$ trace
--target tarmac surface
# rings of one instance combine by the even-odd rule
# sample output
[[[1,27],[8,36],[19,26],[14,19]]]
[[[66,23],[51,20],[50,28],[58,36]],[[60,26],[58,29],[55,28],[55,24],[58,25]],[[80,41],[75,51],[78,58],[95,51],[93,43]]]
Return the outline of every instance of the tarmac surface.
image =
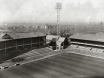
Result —
[[[47,58],[40,60],[32,62],[18,66],[13,67],[5,69],[0,71],[0,78],[102,78],[100,77],[104,78],[104,61],[103,59],[91,57],[77,54],[71,53],[63,53],[61,54]]]

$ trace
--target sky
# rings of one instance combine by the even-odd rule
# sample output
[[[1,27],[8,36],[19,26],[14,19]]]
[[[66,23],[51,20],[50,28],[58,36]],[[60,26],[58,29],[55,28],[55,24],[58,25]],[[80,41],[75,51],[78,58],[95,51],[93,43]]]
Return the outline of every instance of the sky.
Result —
[[[15,22],[56,22],[57,20],[57,12],[55,8],[56,3],[59,2],[62,4],[62,8],[60,12],[60,22],[104,22],[104,0],[0,0],[0,22],[8,21]]]

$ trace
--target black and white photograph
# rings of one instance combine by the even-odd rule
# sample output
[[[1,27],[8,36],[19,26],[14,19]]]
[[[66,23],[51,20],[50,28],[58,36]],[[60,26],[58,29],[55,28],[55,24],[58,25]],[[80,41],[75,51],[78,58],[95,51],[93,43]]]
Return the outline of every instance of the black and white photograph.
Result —
[[[0,78],[104,78],[104,0],[0,0]]]

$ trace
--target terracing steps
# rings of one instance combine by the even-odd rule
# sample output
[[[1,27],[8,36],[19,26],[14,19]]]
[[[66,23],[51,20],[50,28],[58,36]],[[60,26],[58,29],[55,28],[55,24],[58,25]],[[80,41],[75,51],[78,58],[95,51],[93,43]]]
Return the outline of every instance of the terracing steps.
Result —
[[[104,59],[104,51],[103,53],[104,49],[97,48],[85,46],[72,45],[70,46],[66,49],[66,53],[73,53],[87,56],[98,58]]]
[[[54,51],[47,48],[41,48],[39,49],[35,49],[23,54],[13,58],[14,59],[23,58],[23,60],[21,61],[13,62],[12,59],[8,60],[1,64],[0,65],[1,66],[6,66],[11,67],[15,65],[16,63],[23,64],[30,62],[39,60],[53,56],[59,54],[63,53],[65,51]]]

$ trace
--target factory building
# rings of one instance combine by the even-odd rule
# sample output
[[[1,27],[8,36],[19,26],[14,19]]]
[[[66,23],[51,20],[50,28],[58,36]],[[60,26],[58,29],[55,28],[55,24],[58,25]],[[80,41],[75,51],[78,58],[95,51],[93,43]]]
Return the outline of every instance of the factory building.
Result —
[[[33,32],[31,33],[6,33],[1,37],[0,38],[0,52],[9,52],[17,50],[20,50],[29,49],[33,47],[36,48],[43,46],[46,44],[46,35],[40,32],[34,32],[36,33]]]

